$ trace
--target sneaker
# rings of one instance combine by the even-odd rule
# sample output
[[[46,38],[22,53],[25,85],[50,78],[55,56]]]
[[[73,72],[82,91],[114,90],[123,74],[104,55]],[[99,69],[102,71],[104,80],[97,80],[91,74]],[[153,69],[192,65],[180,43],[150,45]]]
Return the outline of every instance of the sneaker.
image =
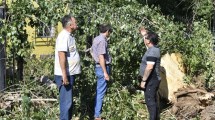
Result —
[[[95,120],[103,120],[100,118],[95,118]]]

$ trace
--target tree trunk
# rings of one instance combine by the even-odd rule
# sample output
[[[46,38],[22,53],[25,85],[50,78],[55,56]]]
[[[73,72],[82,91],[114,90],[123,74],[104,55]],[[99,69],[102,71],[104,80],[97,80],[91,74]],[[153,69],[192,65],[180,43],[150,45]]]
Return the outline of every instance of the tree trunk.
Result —
[[[6,84],[5,80],[6,82],[5,77],[6,79],[5,74],[6,76],[5,72],[6,73],[5,59],[6,55],[5,52],[6,48],[5,50],[5,45],[1,43],[3,41],[0,41],[0,91],[4,89],[5,87],[5,82]],[[5,17],[5,6],[0,6],[0,19],[4,19]],[[3,25],[1,21],[0,23],[0,27]],[[4,34],[3,37],[5,37]]]
[[[5,82],[6,84],[5,80],[6,82],[5,77],[6,79],[5,74],[5,50],[4,45],[0,43],[0,90],[3,90],[5,87]]]
[[[17,60],[17,80],[20,80],[18,81],[23,80],[23,71],[24,61],[23,57],[21,57],[19,56]]]
[[[182,55],[178,53],[171,53],[173,54],[166,53],[161,59],[161,74],[160,72],[161,77],[161,81],[159,89],[159,93],[161,97],[165,99],[171,101],[169,102],[173,102],[175,97],[174,94],[179,88],[183,88],[185,85],[183,81],[183,79],[185,75],[184,68],[181,57]]]
[[[213,19],[212,24],[212,33],[214,37],[215,35],[215,9],[214,12],[213,17],[212,21]],[[213,49],[215,52],[215,40],[214,38],[213,45]],[[214,0],[214,4],[215,4],[215,0]]]

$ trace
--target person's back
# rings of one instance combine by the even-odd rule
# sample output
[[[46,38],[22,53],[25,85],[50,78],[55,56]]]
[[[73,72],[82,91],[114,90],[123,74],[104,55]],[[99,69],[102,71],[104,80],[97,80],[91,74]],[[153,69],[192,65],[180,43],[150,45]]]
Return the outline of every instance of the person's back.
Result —
[[[95,71],[97,79],[96,97],[95,106],[95,115],[94,113],[95,120],[101,120],[101,116],[100,116],[102,109],[102,104],[105,93],[107,89],[107,81],[109,81],[110,69],[111,58],[108,52],[107,36],[108,38],[110,34],[112,30],[112,29],[110,25],[101,25],[100,28],[100,35],[94,38],[92,48],[93,53],[93,57],[95,61]]]
[[[105,57],[106,64],[110,64],[111,60],[111,58],[108,51],[108,44],[104,35],[100,34],[100,35],[94,38],[92,46],[93,58],[97,64],[98,62],[99,64],[99,54],[104,54],[104,59]]]

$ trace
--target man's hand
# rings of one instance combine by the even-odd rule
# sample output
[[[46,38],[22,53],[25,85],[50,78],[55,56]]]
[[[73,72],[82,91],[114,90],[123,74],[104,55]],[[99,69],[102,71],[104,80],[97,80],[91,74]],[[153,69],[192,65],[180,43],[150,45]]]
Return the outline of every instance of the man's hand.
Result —
[[[101,66],[104,73],[104,76],[105,80],[109,81],[109,79],[110,79],[108,74],[107,73],[105,62],[105,59],[103,54],[99,55],[99,60],[100,66]]]
[[[145,81],[141,81],[140,86],[142,89],[145,89],[145,86],[146,82]]]
[[[106,73],[104,73],[104,76],[105,80],[109,81],[110,79],[108,74]]]
[[[67,76],[65,77],[63,77],[63,82],[62,80],[63,84],[64,85],[68,85],[69,83]]]
[[[147,33],[147,30],[143,27],[142,26],[139,30],[141,35],[144,37]]]

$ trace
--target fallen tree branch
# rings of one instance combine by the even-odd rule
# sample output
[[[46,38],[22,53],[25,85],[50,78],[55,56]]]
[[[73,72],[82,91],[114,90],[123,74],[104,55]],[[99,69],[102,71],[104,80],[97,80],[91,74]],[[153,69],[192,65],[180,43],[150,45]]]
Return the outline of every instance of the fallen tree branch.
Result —
[[[51,99],[53,98],[48,99],[50,98],[44,99],[40,98],[42,99],[29,99],[33,102],[41,101],[54,102],[59,101],[56,99]],[[22,101],[24,99],[21,98],[19,98],[15,100],[13,99],[14,100],[10,99],[8,99],[6,100],[13,101]]]

